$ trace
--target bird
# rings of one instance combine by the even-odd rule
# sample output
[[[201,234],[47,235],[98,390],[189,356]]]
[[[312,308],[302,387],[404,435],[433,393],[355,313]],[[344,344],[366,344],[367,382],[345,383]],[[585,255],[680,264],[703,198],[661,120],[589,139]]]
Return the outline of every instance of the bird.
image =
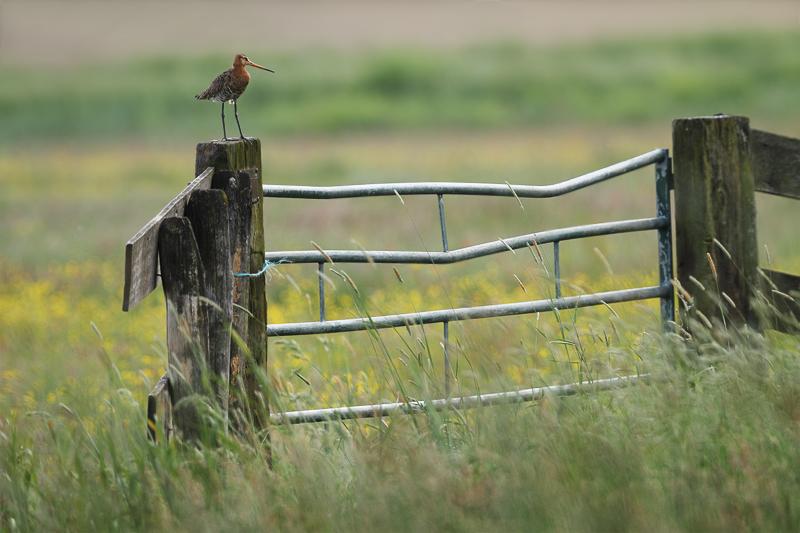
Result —
[[[222,107],[221,113],[223,132],[223,140],[228,140],[225,125],[225,104],[231,102],[234,106],[235,116],[241,139],[245,138],[240,125],[237,105],[237,101],[247,87],[250,80],[250,75],[245,67],[250,66],[270,72],[276,73],[271,69],[252,62],[245,54],[237,54],[234,58],[232,67],[219,74],[204,91],[194,96],[199,100],[207,100],[221,103]]]

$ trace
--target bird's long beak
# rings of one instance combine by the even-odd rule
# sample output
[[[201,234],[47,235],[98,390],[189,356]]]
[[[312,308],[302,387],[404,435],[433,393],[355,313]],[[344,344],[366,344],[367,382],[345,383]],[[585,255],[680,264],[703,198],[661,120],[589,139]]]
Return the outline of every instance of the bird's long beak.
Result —
[[[255,67],[272,73],[275,73],[275,71],[266,67],[260,65],[248,60],[246,63],[247,65]]]

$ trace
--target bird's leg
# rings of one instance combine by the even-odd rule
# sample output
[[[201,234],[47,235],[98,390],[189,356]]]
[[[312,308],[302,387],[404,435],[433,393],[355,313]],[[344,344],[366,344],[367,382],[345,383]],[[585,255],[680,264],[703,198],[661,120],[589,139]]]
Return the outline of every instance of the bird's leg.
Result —
[[[237,101],[235,100],[234,99],[234,104],[235,116],[241,139],[245,139],[245,137],[243,133],[239,122],[239,118],[237,105]]]
[[[225,123],[225,117],[224,110],[225,102],[223,101],[221,105],[221,115],[223,131],[223,140],[228,140],[226,132]]]

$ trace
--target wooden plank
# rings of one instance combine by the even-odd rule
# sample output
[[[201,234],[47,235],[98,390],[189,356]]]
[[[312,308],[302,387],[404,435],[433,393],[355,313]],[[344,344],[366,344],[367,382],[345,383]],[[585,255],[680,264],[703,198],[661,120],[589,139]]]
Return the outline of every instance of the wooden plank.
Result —
[[[209,339],[209,350],[207,361],[210,372],[210,383],[220,407],[226,413],[228,408],[231,332],[233,277],[231,267],[231,255],[227,197],[224,191],[214,189],[193,192],[185,211],[185,216],[190,220],[203,265],[204,277],[204,295],[208,299]]]
[[[762,268],[762,270],[774,284],[776,290],[794,296],[800,296],[800,276],[793,274],[780,271]]]
[[[173,430],[172,421],[172,401],[170,396],[168,376],[165,373],[156,384],[152,391],[148,394],[147,405],[147,428],[149,437],[156,443],[160,434],[166,442],[170,439]]]
[[[258,379],[257,372],[261,372],[264,378],[267,374],[267,337],[266,333],[267,319],[266,284],[265,275],[249,278],[249,300],[251,314],[249,320],[247,344],[251,352],[253,365],[245,368],[245,383],[249,396],[249,404],[254,407],[256,424],[262,429],[269,424],[269,408],[267,391],[263,390],[262,381]],[[250,272],[258,272],[263,268],[265,256],[265,242],[263,212],[263,192],[260,168],[251,173],[251,235]]]
[[[127,241],[125,249],[125,266],[123,300],[123,311],[129,311],[151,292],[157,287],[158,260],[157,254],[158,244],[158,233],[161,222],[167,217],[182,216],[190,195],[193,191],[210,188],[213,179],[214,169],[209,167],[204,170],[177,195],[152,219],[133,236]]]
[[[244,273],[249,272],[250,262],[249,258],[251,217],[250,200],[250,179],[246,172],[231,173],[226,171],[218,172],[220,176],[229,176],[224,189],[229,201],[228,208],[230,239],[230,266],[232,273]],[[247,359],[246,346],[249,322],[248,318],[249,310],[249,280],[245,277],[234,276],[232,286],[232,324],[234,333],[240,337],[244,344],[232,339],[230,345],[230,380],[233,385],[242,373]]]
[[[756,191],[792,198],[800,199],[800,139],[792,138],[757,130],[752,130],[750,140],[751,145],[752,163]]]
[[[171,388],[175,428],[184,439],[191,440],[198,438],[202,430],[198,401],[198,396],[204,393],[204,380],[207,370],[206,356],[209,352],[207,306],[205,297],[203,268],[197,243],[189,220],[184,217],[167,217],[161,223],[158,235],[158,253],[163,287],[166,299],[167,321],[168,377]]]
[[[766,319],[766,327],[787,333],[800,333],[800,284],[800,276],[780,271],[761,268],[763,272],[769,280],[764,282],[762,289],[771,304],[772,311]]]
[[[698,311],[711,321],[721,320],[721,305],[724,309],[728,323],[757,325],[757,319],[751,304],[752,286],[757,280],[757,256],[754,184],[750,161],[749,136],[749,121],[746,117],[719,116],[678,119],[673,122],[673,157],[674,169],[677,276],[683,288],[691,293],[694,305],[684,319],[688,323]],[[735,303],[735,307],[728,304],[722,293]]]

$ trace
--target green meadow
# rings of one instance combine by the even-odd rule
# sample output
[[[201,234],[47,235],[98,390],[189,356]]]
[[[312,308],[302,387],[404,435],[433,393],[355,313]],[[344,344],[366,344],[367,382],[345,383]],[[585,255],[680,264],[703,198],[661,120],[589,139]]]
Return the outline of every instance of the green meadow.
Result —
[[[477,531],[666,531],[797,530],[800,525],[800,354],[797,337],[698,329],[691,341],[661,333],[657,301],[450,325],[455,393],[472,394],[649,372],[649,382],[621,390],[466,411],[425,412],[415,416],[256,430],[246,426],[224,431],[210,407],[210,436],[198,446],[177,441],[156,447],[145,438],[145,396],[165,370],[164,300],[158,290],[128,314],[121,311],[124,242],[193,177],[195,142],[221,136],[218,106],[191,98],[231,61],[228,57],[153,57],[119,64],[41,69],[0,66],[0,454],[0,531],[97,530]],[[800,32],[629,39],[538,48],[508,42],[450,50],[404,49],[364,52],[319,50],[274,54],[252,52],[252,59],[278,70],[276,75],[256,71],[240,106],[244,132],[262,139],[265,182],[320,185],[417,180],[550,184],[670,144],[672,118],[721,112],[751,116],[752,127],[800,137]],[[426,327],[270,341],[268,371],[260,376],[274,411],[442,396],[442,328]],[[552,248],[542,247],[542,257],[524,251],[451,267],[345,265],[346,276],[329,276],[328,317],[337,318],[547,298],[553,291]],[[434,198],[384,198],[321,202],[269,199],[264,203],[267,249],[348,248],[438,250],[441,244]],[[450,248],[577,224],[653,216],[656,202],[652,167],[563,198],[543,200],[446,198]],[[657,282],[656,235],[650,232],[564,243],[561,252],[565,295],[649,285]],[[758,233],[761,264],[800,273],[792,201],[758,197]],[[315,267],[279,266],[268,274],[269,322],[317,319]]]
[[[455,51],[408,49],[364,53],[321,50],[280,54],[252,51],[252,57],[278,71],[276,75],[254,70],[255,81],[240,102],[246,132],[260,135],[319,135],[358,131],[400,131],[455,128],[475,130],[572,125],[602,127],[612,124],[662,123],[676,117],[722,112],[788,122],[797,114],[796,87],[800,83],[799,34],[795,32],[771,34],[725,34],[668,40],[625,40],[548,48],[531,48],[511,43],[468,47]],[[194,140],[219,135],[219,109],[210,104],[200,105],[191,97],[204,89],[215,74],[230,66],[229,56],[207,57],[162,57],[134,62],[33,69],[3,68],[0,84],[0,109],[4,124],[0,138],[5,143],[69,139],[77,141],[141,138],[154,142],[184,139]]]

